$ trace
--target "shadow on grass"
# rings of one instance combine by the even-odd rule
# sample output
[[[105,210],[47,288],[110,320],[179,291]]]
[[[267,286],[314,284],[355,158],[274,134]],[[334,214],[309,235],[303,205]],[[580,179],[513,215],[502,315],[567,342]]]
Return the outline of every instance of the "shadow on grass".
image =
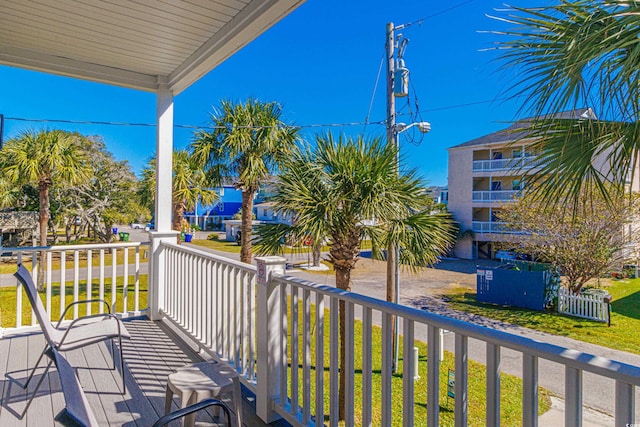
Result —
[[[612,311],[620,315],[636,319],[640,319],[640,291],[638,291],[622,298],[618,300],[613,299],[612,306]]]
[[[571,328],[576,329],[593,330],[607,328],[606,324],[587,319],[569,316],[548,310],[538,311],[529,309],[478,302],[475,298],[477,294],[468,292],[463,294],[451,295],[446,296],[452,308],[465,312],[469,317],[465,319],[463,314],[462,319],[494,328],[493,322],[500,322],[504,329],[520,326],[538,330],[562,336],[571,336]]]

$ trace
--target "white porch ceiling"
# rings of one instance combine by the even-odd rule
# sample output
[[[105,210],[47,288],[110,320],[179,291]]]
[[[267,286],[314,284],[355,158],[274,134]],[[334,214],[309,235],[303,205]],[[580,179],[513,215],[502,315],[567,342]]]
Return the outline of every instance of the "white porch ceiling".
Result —
[[[30,69],[149,91],[157,91],[159,83],[166,83],[176,95],[302,4],[305,0],[0,0],[0,64]]]

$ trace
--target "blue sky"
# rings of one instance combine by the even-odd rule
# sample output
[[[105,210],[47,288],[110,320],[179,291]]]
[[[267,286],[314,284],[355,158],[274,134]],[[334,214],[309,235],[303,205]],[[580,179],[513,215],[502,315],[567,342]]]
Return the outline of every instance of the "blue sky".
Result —
[[[397,25],[426,19],[401,31],[409,41],[405,54],[406,65],[411,74],[411,110],[415,112],[414,95],[418,100],[422,119],[431,123],[432,131],[424,136],[419,144],[411,143],[412,130],[401,135],[401,148],[406,166],[418,168],[429,185],[447,185],[447,148],[505,127],[515,118],[519,105],[513,101],[503,101],[505,88],[514,81],[509,72],[500,71],[495,51],[489,50],[498,36],[480,31],[500,29],[503,24],[484,16],[503,6],[502,1],[486,0],[419,1],[309,0],[281,22],[175,98],[175,122],[179,125],[206,126],[211,109],[222,99],[244,100],[249,97],[283,103],[285,121],[298,125],[361,123],[366,120],[384,50],[386,23],[393,22]],[[155,94],[0,66],[1,95],[0,112],[5,115],[5,140],[26,129],[59,128],[104,136],[108,149],[119,159],[128,160],[137,174],[155,150],[155,129],[150,126],[44,123],[14,119],[38,119],[151,124],[155,122]],[[304,127],[302,136],[312,141],[315,133],[329,131],[384,136],[384,126],[376,124],[366,126]],[[381,75],[369,118],[372,123],[385,119],[385,81]],[[185,147],[190,141],[193,129],[176,128],[176,147]],[[398,100],[398,112],[408,113],[406,100]],[[406,115],[397,121],[412,121]]]

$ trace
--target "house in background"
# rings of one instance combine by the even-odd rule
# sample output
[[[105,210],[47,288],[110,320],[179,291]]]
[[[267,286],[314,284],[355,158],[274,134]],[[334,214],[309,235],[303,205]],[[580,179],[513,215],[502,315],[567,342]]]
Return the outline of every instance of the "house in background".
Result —
[[[291,225],[294,217],[290,214],[286,214],[286,215],[281,212],[276,212],[274,208],[275,204],[272,202],[264,202],[256,205],[254,207],[256,211],[256,219],[260,221],[266,222],[270,222],[281,223]]]
[[[524,174],[534,170],[541,165],[536,154],[530,147],[533,141],[522,132],[527,125],[527,119],[517,122],[507,128],[449,148],[448,179],[448,209],[460,225],[462,238],[455,244],[454,255],[462,259],[494,258],[496,253],[495,242],[504,241],[507,234],[502,223],[498,219],[501,206],[519,195],[525,189]],[[557,118],[590,119],[598,119],[590,108],[561,112]],[[594,160],[596,168],[606,175],[609,166],[604,154]],[[633,188],[638,189],[636,182]]]
[[[446,205],[448,202],[448,186],[432,186],[426,188],[427,192],[436,204],[442,204]]]
[[[220,198],[211,205],[202,205],[198,203],[193,211],[185,212],[185,218],[191,226],[197,225],[202,230],[206,230],[216,231],[225,229],[225,221],[233,220],[233,216],[240,212],[242,207],[242,192],[231,182],[224,184],[215,190]],[[256,194],[254,201],[254,214],[257,219],[261,219],[260,214],[267,215],[258,208],[272,193],[273,185],[273,180],[269,180],[268,183],[261,187]]]
[[[232,219],[235,214],[241,210],[242,202],[242,194],[241,190],[237,189],[232,185],[223,185],[216,190],[220,199],[210,205],[202,205],[197,203],[193,212],[185,212],[185,218],[192,226],[197,225],[202,230],[223,230],[223,221]]]
[[[37,236],[39,233],[39,216],[38,212],[32,211],[6,211],[0,213],[0,246],[8,246],[12,247],[23,246],[36,246]]]

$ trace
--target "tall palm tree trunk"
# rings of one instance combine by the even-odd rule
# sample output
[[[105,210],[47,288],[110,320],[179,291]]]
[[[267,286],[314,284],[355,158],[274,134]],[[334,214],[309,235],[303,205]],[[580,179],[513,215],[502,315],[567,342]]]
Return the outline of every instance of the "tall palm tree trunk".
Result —
[[[39,196],[39,215],[40,237],[39,242],[41,246],[47,246],[47,229],[49,218],[49,210],[50,206],[49,191],[52,182],[47,177],[39,180],[38,184]],[[38,269],[37,280],[38,286],[41,291],[44,287],[44,274],[46,267],[46,251],[40,251],[40,268]]]
[[[317,239],[313,241],[312,246],[312,266],[317,267],[318,267],[320,263],[321,253],[321,242]]]
[[[241,246],[240,261],[246,263],[251,263],[252,247],[251,249],[252,240],[253,206],[253,202],[255,191],[253,190],[248,190],[242,189],[242,201],[241,224]]]
[[[345,303],[342,299],[339,303],[339,373],[339,392],[338,396],[339,408],[338,420],[344,420],[346,410],[345,406],[346,396],[346,374],[345,369],[346,357],[345,334],[346,322]],[[350,269],[340,268],[339,267],[335,269],[336,281],[336,287],[350,292]]]

